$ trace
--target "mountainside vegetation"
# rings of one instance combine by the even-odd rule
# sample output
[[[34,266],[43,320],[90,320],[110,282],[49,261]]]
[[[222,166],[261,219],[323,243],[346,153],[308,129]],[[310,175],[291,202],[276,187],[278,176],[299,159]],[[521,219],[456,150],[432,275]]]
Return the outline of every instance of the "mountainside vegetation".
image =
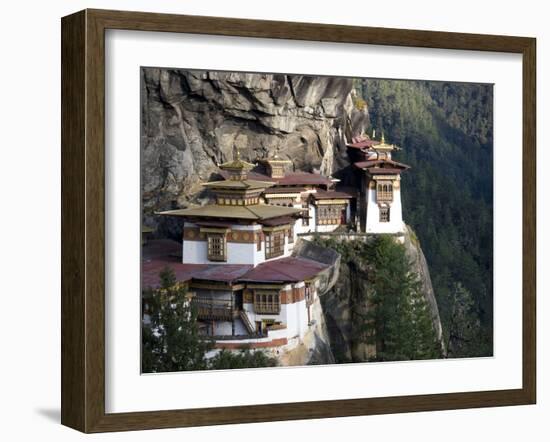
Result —
[[[492,356],[493,316],[493,256],[493,117],[492,112],[493,92],[492,85],[419,81],[365,79],[354,82],[357,94],[367,105],[372,129],[384,134],[386,141],[403,147],[403,151],[397,153],[395,159],[410,165],[412,169],[403,175],[402,195],[403,201],[403,219],[416,231],[427,259],[440,312],[449,357]],[[454,316],[459,311],[469,326],[459,327]]]
[[[342,279],[331,296],[337,297],[346,296],[350,311],[349,320],[352,352],[348,356],[341,352],[336,338],[333,343],[333,353],[338,362],[387,361],[433,359],[442,358],[442,347],[435,330],[433,318],[418,276],[414,271],[405,251],[405,247],[389,235],[379,235],[366,242],[361,240],[343,241],[318,237],[314,239],[320,245],[336,250],[341,256],[341,271]],[[330,311],[329,297],[322,297],[324,311]]]

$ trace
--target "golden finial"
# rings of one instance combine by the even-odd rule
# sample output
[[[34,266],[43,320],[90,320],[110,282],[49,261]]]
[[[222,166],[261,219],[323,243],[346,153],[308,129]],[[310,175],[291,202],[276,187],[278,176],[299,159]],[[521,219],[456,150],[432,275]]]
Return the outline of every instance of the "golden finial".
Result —
[[[381,144],[385,144],[385,139],[384,132],[382,132],[381,140]]]
[[[240,152],[239,148],[235,146],[236,154],[236,160],[239,161],[240,159]]]
[[[373,128],[372,133],[372,140],[376,139],[375,138],[376,133],[376,129]]]

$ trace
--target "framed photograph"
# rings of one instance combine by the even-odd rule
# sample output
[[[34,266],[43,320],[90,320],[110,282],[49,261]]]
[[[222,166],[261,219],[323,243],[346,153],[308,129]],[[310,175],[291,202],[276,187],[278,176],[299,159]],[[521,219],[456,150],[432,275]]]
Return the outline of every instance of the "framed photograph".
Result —
[[[535,38],[96,10],[87,10],[62,18],[62,423],[84,433],[529,404],[536,401],[535,289],[536,273]]]

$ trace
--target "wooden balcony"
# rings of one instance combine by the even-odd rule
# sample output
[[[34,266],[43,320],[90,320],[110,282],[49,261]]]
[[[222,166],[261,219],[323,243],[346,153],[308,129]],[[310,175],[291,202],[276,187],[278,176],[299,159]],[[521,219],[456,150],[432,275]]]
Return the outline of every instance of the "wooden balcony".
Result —
[[[223,300],[214,298],[200,297],[194,297],[192,300],[192,305],[197,309],[198,319],[205,320],[223,320],[230,321],[239,316],[239,311],[233,307],[231,300]]]

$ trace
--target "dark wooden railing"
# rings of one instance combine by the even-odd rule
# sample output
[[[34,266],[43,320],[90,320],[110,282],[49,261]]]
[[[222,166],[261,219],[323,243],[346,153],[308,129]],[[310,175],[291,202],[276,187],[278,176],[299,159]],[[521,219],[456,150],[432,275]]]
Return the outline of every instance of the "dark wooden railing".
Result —
[[[234,309],[231,300],[201,297],[194,297],[192,300],[192,304],[197,310],[198,319],[211,320],[225,320],[230,321],[238,315],[238,311]]]

